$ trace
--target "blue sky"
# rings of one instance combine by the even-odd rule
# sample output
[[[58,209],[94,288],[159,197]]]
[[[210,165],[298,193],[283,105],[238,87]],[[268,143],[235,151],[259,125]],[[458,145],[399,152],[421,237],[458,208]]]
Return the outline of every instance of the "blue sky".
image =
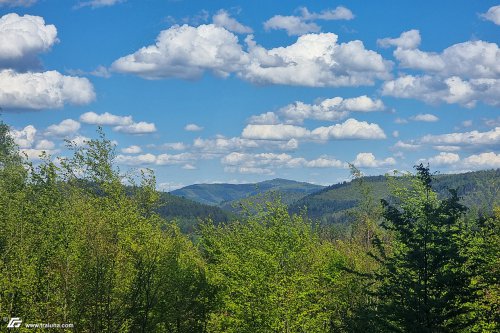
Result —
[[[117,162],[122,170],[150,168],[156,171],[159,188],[168,190],[184,185],[203,182],[250,182],[279,177],[330,185],[349,177],[348,163],[355,163],[365,174],[382,174],[394,169],[410,170],[415,163],[430,162],[432,169],[442,172],[458,172],[500,167],[500,3],[493,1],[264,1],[239,1],[97,0],[92,1],[20,0],[0,0],[0,103],[3,120],[12,126],[12,134],[24,152],[34,161],[43,149],[55,157],[68,155],[63,139],[69,139],[81,144],[95,136],[96,126],[102,125],[109,139],[116,141]]]

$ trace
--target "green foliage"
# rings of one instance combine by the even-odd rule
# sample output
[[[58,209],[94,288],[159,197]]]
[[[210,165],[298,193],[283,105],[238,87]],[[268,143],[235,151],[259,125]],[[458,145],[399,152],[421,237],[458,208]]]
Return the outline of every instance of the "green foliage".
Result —
[[[386,329],[408,332],[454,332],[471,326],[468,316],[470,309],[469,304],[475,301],[476,296],[475,289],[472,285],[473,272],[465,270],[467,259],[465,252],[467,248],[467,235],[464,231],[462,218],[466,208],[460,204],[456,191],[451,191],[450,198],[440,200],[431,187],[432,179],[428,168],[421,165],[416,167],[418,172],[416,177],[407,177],[402,188],[400,179],[392,181],[393,192],[398,201],[396,205],[383,200],[385,222],[382,226],[393,233],[394,238],[391,244],[379,244],[382,268],[377,275],[381,285],[376,292],[381,301],[377,310],[379,319]]]
[[[464,208],[456,191],[447,196],[437,194],[454,178],[442,177],[438,186],[432,188],[428,170],[420,166],[418,176],[391,178],[394,195],[384,202],[384,210],[378,203],[383,182],[362,175],[353,167],[354,180],[319,194],[326,202],[355,200],[356,206],[349,206],[349,213],[342,212],[353,223],[333,226],[315,224],[303,213],[294,214],[268,191],[263,197],[249,197],[242,209],[245,214],[238,223],[218,208],[197,203],[157,191],[154,174],[149,171],[123,176],[114,164],[114,147],[99,129],[99,138],[80,146],[70,144],[74,156],[55,162],[47,155],[35,166],[23,158],[9,134],[8,126],[0,122],[0,318],[22,317],[23,323],[73,323],[75,332],[371,332],[390,330],[428,332],[495,332],[499,330],[500,212],[497,199],[486,202],[485,207],[464,217]],[[486,188],[482,184],[497,170],[466,175],[457,182],[472,194]],[[280,180],[265,183],[302,195],[308,187]],[[498,198],[497,179],[489,179],[487,198]],[[196,225],[206,216],[212,217],[197,229]],[[182,232],[200,231],[188,237]],[[32,331],[22,325],[17,331]],[[382,213],[385,219],[381,229]]]
[[[336,313],[341,305],[336,302],[337,298],[333,292],[340,281],[342,273],[340,267],[343,259],[330,243],[320,241],[310,222],[302,216],[290,215],[284,205],[278,202],[255,208],[256,212],[240,223],[236,222],[225,226],[215,226],[209,223],[202,227],[202,249],[211,272],[211,279],[220,289],[219,297],[220,303],[218,310],[212,314],[209,324],[209,330],[215,332],[327,332],[334,328]]]

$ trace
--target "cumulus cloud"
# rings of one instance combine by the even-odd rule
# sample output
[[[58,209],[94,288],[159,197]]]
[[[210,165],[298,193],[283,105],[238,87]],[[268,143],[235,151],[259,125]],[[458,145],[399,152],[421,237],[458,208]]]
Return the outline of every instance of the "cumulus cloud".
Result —
[[[395,165],[396,163],[395,159],[391,157],[387,158],[383,160],[377,160],[374,155],[373,153],[368,153],[365,152],[357,154],[356,159],[352,162],[356,167],[373,168],[385,167],[388,166]]]
[[[461,159],[459,155],[455,153],[445,152],[441,152],[440,154],[432,157],[428,159],[422,159],[417,162],[428,162],[432,165],[439,166],[448,166],[456,170],[474,170],[496,168],[500,168],[500,154],[493,152],[485,152],[471,155],[465,158]]]
[[[58,41],[57,36],[57,28],[53,25],[46,25],[43,17],[28,15],[20,16],[14,12],[0,17],[0,68],[17,68],[23,70],[27,68],[37,67],[39,65],[38,54],[47,51]]]
[[[331,139],[383,139],[387,137],[378,125],[373,123],[361,122],[351,118],[342,123],[326,127],[320,127],[316,128],[311,131],[303,127],[289,124],[278,124],[274,125],[266,124],[262,125],[252,124],[247,125],[243,130],[242,135],[243,138],[258,140],[285,140],[305,138],[306,139],[325,141]]]
[[[491,105],[496,106],[500,105],[500,79],[475,79],[465,80],[457,76],[444,79],[438,77],[427,75],[419,76],[405,75],[396,79],[385,82],[382,87],[382,94],[393,97],[418,99],[430,104],[435,104],[444,103],[451,104],[456,103],[468,107],[474,107],[478,101]]]
[[[328,9],[324,10],[319,13],[311,12],[305,7],[302,7],[299,9],[303,18],[309,20],[351,20],[355,17],[351,10],[343,6],[339,6],[334,9]]]
[[[419,46],[421,42],[421,38],[420,34],[418,30],[411,30],[402,33],[399,38],[389,38],[377,39],[377,43],[380,47],[387,48],[387,47],[394,46],[405,49],[414,49]]]
[[[113,127],[113,131],[129,134],[144,134],[153,133],[157,131],[155,124],[141,121],[142,122],[133,123],[126,125],[121,125]]]
[[[127,154],[138,154],[142,152],[142,148],[139,146],[135,145],[131,145],[131,146],[121,149],[121,152]]]
[[[28,7],[36,3],[38,1],[36,0],[0,0],[0,7],[4,6],[13,7]]]
[[[282,29],[286,31],[289,36],[296,35],[301,35],[307,33],[318,32],[322,29],[316,23],[312,22],[306,22],[302,17],[292,16],[288,16],[276,15],[264,22],[264,26],[265,30],[275,30]]]
[[[110,114],[112,113],[105,112],[101,114],[98,114],[94,112],[87,112],[83,114],[79,118],[82,123],[103,126],[118,126],[129,125],[133,123],[132,116],[121,116]]]
[[[281,29],[286,31],[289,36],[294,35],[300,35],[312,32],[318,32],[321,30],[320,26],[313,22],[315,20],[350,20],[354,18],[353,13],[347,8],[342,6],[336,7],[338,8],[324,10],[319,13],[310,12],[306,7],[298,8],[302,16],[288,16],[276,15],[264,22],[264,28],[267,30],[276,30]]]
[[[90,7],[94,9],[95,8],[103,7],[108,6],[112,6],[118,3],[124,2],[126,0],[93,0],[89,1],[83,1],[79,3],[74,8]]]
[[[233,151],[237,150],[239,151],[251,148],[255,148],[260,147],[256,141],[237,137],[228,138],[221,136],[216,137],[218,138],[210,139],[206,139],[198,138],[194,140],[192,147],[195,149],[204,153],[212,154],[216,154],[225,153],[229,151]]]
[[[438,117],[432,114],[418,114],[409,118],[414,121],[425,122],[436,122],[440,119]]]
[[[115,160],[118,164],[131,166],[152,165],[181,165],[186,163],[195,159],[193,155],[189,153],[171,154],[164,154],[156,155],[148,153],[147,154],[133,155],[125,155],[121,154],[117,155]]]
[[[203,127],[200,126],[196,124],[192,123],[188,124],[184,127],[184,130],[194,132],[203,130]]]
[[[436,145],[468,146],[498,146],[500,143],[500,127],[496,127],[496,128],[489,131],[484,132],[480,132],[476,130],[468,132],[462,132],[445,134],[437,135],[427,135],[421,138],[421,142],[424,143]]]
[[[337,44],[338,36],[332,33],[301,35],[293,45],[268,49],[257,44],[251,35],[246,37],[247,52],[239,45],[237,36],[224,28],[211,24],[192,27],[187,25],[175,26],[161,32],[157,38],[156,44],[144,47],[134,53],[116,60],[111,66],[114,71],[131,74],[135,74],[148,79],[176,77],[186,79],[194,79],[209,71],[222,78],[234,73],[239,77],[255,84],[281,84],[319,87],[326,86],[347,86],[370,85],[377,79],[391,79],[392,63],[383,59],[381,55],[364,47],[360,40]]]
[[[33,125],[29,125],[20,130],[10,129],[9,135],[10,134],[16,144],[21,148],[28,148],[32,147],[33,143],[34,143],[37,130]]]
[[[222,27],[228,30],[236,33],[245,34],[252,33],[253,31],[251,28],[242,24],[235,19],[231,17],[227,11],[223,10],[219,10],[212,18],[213,22],[216,26]]]
[[[492,22],[497,25],[500,25],[500,5],[495,6],[491,7],[490,7],[486,13],[482,14],[481,13],[481,17]]]
[[[455,153],[446,152],[442,152],[437,155],[428,159],[427,161],[428,161],[430,165],[440,166],[447,165],[452,165],[458,163],[460,159],[459,155]]]
[[[300,36],[294,44],[284,47],[273,48],[268,50],[254,42],[251,35],[245,39],[248,46],[250,60],[238,74],[241,78],[257,84],[280,84],[318,87],[331,86],[349,86],[372,85],[376,79],[390,79],[392,63],[384,60],[380,54],[366,49],[361,41],[357,40],[338,44],[338,35],[331,33],[322,33],[318,34],[309,34]]]
[[[411,143],[407,143],[400,140],[396,142],[396,143],[393,147],[394,149],[411,150],[416,150],[420,148],[422,146],[417,144]]]
[[[249,118],[248,123],[253,124],[268,124],[272,125],[274,124],[278,124],[280,121],[279,117],[273,112],[269,112],[258,115],[255,115]]]
[[[2,70],[0,73],[0,104],[3,108],[22,109],[47,109],[62,108],[66,103],[78,105],[88,104],[95,99],[95,93],[92,85],[86,78],[82,78],[62,75],[56,71],[50,71],[39,73],[28,72],[26,73],[17,73],[12,70]]]
[[[166,143],[162,144],[156,148],[167,150],[184,150],[188,148],[189,147],[185,144],[181,142],[175,142],[171,143]]]
[[[74,120],[70,119],[66,119],[57,124],[51,125],[46,129],[44,134],[47,136],[54,136],[65,137],[74,134],[79,130],[81,126],[80,123]]]
[[[200,77],[206,71],[211,71],[217,75],[224,77],[237,70],[247,61],[247,57],[238,43],[238,37],[222,27],[211,24],[192,27],[187,25],[175,26],[161,32],[157,38],[156,44],[144,47],[134,53],[116,60],[112,65],[112,69],[118,72],[133,74],[149,79],[175,77],[186,79],[192,79]]]
[[[243,129],[242,133],[242,137],[247,139],[266,140],[289,140],[293,138],[298,138],[309,137],[311,133],[310,131],[302,127],[293,125],[283,124],[274,124],[276,125],[266,124],[261,125],[253,124],[249,124]]]
[[[401,98],[411,98],[418,99],[431,104],[446,103],[450,104],[455,103],[468,107],[474,107],[478,101],[491,105],[500,105],[499,93],[500,89],[500,50],[497,44],[478,40],[454,44],[440,52],[426,52],[417,48],[420,42],[420,36],[417,29],[404,33],[397,39],[385,39],[379,40],[379,45],[387,46],[392,45],[397,46],[394,52],[394,57],[399,61],[399,67],[425,72],[424,74],[410,75],[403,75],[396,79],[384,83],[382,90],[383,94]]]
[[[463,160],[462,165],[467,168],[474,169],[500,168],[500,155],[493,152],[488,152],[479,154],[475,155],[471,155]]]
[[[380,99],[374,100],[365,95],[357,97],[345,99],[338,97],[326,99],[316,104],[308,104],[298,101],[295,102],[284,107],[279,110],[280,115],[285,119],[287,123],[301,123],[306,119],[311,119],[333,121],[341,120],[347,117],[351,111],[362,112],[366,112],[382,110],[385,108],[383,103]]]
[[[248,173],[259,173],[272,174],[274,168],[298,168],[302,167],[313,168],[347,168],[347,163],[338,160],[324,155],[312,160],[308,160],[302,157],[294,157],[285,153],[258,153],[254,154],[248,153],[233,152],[221,158],[221,163],[226,166],[225,171],[231,172]]]
[[[386,137],[384,131],[380,128],[378,124],[365,122],[350,118],[343,123],[325,127],[321,127],[314,129],[311,133],[312,138],[323,140],[334,139],[340,140],[345,139],[385,139]]]

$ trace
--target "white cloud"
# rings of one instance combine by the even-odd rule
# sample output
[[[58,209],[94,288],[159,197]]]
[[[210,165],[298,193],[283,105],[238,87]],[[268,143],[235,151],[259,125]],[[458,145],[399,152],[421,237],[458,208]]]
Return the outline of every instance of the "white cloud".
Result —
[[[328,9],[324,10],[319,13],[310,12],[306,7],[301,7],[300,10],[302,17],[307,20],[350,20],[355,17],[353,13],[347,7],[339,6],[334,9]]]
[[[245,174],[254,174],[273,175],[274,173],[275,172],[268,168],[247,167],[246,167],[225,167],[224,170],[226,172],[236,173]]]
[[[33,145],[37,131],[35,127],[33,125],[29,125],[20,130],[10,129],[10,135],[13,139],[16,144],[21,148],[29,148]]]
[[[187,124],[184,128],[184,130],[193,132],[198,131],[204,130],[203,129],[203,127],[199,126],[199,125],[191,123],[192,124]]]
[[[421,39],[420,34],[418,30],[410,30],[405,32],[404,32],[397,38],[385,38],[377,40],[377,44],[381,47],[388,48],[386,47],[394,46],[405,49],[414,49],[418,47],[421,43]]]
[[[392,147],[396,149],[411,150],[416,150],[420,148],[421,146],[417,144],[410,143],[406,143],[400,140],[396,142],[396,144]]]
[[[224,77],[237,70],[247,61],[247,56],[242,50],[235,35],[223,28],[211,24],[192,27],[187,25],[179,26],[175,25],[159,34],[155,45],[144,47],[134,53],[116,60],[112,65],[113,70],[124,73],[135,74],[149,79],[173,77],[188,79],[198,78],[207,70]]]
[[[300,35],[313,32],[319,32],[321,29],[316,23],[312,22],[307,22],[301,17],[293,16],[289,16],[275,15],[264,23],[265,30],[275,30],[282,29],[286,31],[289,36],[296,35]]]
[[[325,155],[313,160],[307,160],[301,157],[294,157],[285,153],[261,153],[253,154],[247,153],[233,152],[221,158],[221,163],[226,166],[225,171],[231,172],[248,173],[273,173],[273,169],[278,168],[299,168],[303,167],[312,168],[347,168],[347,163],[338,160]]]
[[[4,6],[13,7],[28,7],[36,3],[38,1],[36,0],[0,0],[0,7]]]
[[[131,166],[150,165],[177,165],[184,164],[195,159],[193,155],[189,153],[171,154],[164,154],[156,155],[148,153],[147,154],[133,155],[125,155],[121,154],[117,155],[115,160],[118,164]]]
[[[405,75],[394,80],[386,81],[383,85],[381,94],[401,98],[409,98],[418,99],[431,104],[445,103],[450,104],[456,103],[468,107],[474,107],[478,101],[495,106],[500,105],[500,79],[476,79],[464,80],[457,76],[442,79],[428,75],[420,76]]]
[[[395,138],[398,138],[399,136],[399,131],[396,130],[392,132],[392,136]]]
[[[158,147],[159,149],[170,150],[183,150],[187,149],[187,145],[181,142],[175,142],[171,143],[165,143],[161,145]]]
[[[252,33],[253,31],[251,28],[242,24],[235,19],[230,16],[227,11],[223,10],[219,10],[212,18],[214,25],[225,28],[230,31],[237,33],[243,34]]]
[[[246,139],[269,140],[289,140],[293,138],[301,138],[310,136],[310,131],[302,127],[293,125],[283,124],[277,124],[273,125],[267,124],[261,125],[253,124],[249,124],[243,129],[242,133],[242,137]]]
[[[458,133],[453,133],[437,135],[427,135],[421,138],[421,142],[436,145],[452,145],[456,146],[471,145],[487,146],[490,145],[494,146],[500,144],[500,127],[496,127],[496,128],[486,132],[480,132],[476,130],[474,131]]]
[[[129,125],[133,123],[132,116],[121,116],[110,114],[112,113],[105,112],[101,114],[98,114],[94,112],[87,112],[83,114],[79,118],[82,123],[104,126],[110,126]]]
[[[182,167],[182,169],[189,170],[194,170],[198,169],[193,165],[188,163],[186,164]]]
[[[315,129],[311,132],[311,136],[320,140],[337,139],[385,139],[386,137],[384,131],[380,128],[378,124],[365,122],[366,121],[357,121],[356,119],[350,118],[343,123],[334,125],[327,127],[320,127]]]
[[[44,134],[47,136],[54,136],[65,137],[76,133],[80,128],[80,123],[74,120],[70,119],[66,119],[57,124],[51,125],[46,129]]]
[[[135,145],[131,145],[131,146],[124,148],[121,149],[122,154],[123,153],[130,154],[138,154],[142,152],[142,148],[139,146]]]
[[[487,152],[476,155],[472,155],[464,159],[462,163],[464,167],[474,169],[500,168],[500,155],[493,152]]]
[[[134,53],[116,60],[112,65],[113,70],[124,73],[135,74],[149,79],[174,77],[193,80],[209,70],[217,76],[226,77],[233,72],[243,79],[256,84],[280,84],[321,87],[326,86],[347,86],[370,85],[377,79],[391,79],[392,63],[383,59],[381,55],[365,48],[360,40],[337,44],[338,36],[332,33],[301,35],[294,44],[284,47],[266,49],[253,41],[253,36],[247,36],[246,41],[248,52],[243,51],[236,35],[221,27],[211,24],[193,27],[187,25],[175,26],[161,32],[157,38],[156,44],[144,47]]]
[[[57,28],[53,25],[46,25],[43,17],[28,15],[20,16],[15,13],[10,13],[5,15],[0,18],[0,68],[12,68],[12,67],[24,69],[31,67],[36,67],[38,63],[37,55],[50,49],[52,45],[58,41],[57,36]]]
[[[108,6],[112,6],[118,3],[124,2],[126,0],[92,0],[90,1],[83,1],[76,5],[75,8],[90,7],[94,9],[95,8],[103,7]]]
[[[392,63],[384,60],[380,54],[366,49],[361,41],[357,40],[338,44],[338,36],[332,33],[322,33],[318,34],[309,34],[300,36],[294,44],[284,47],[279,47],[267,50],[253,41],[252,36],[247,36],[246,41],[248,46],[250,61],[238,74],[242,78],[256,84],[282,84],[318,87],[331,86],[348,86],[371,85],[377,79],[390,79]]]
[[[260,145],[255,141],[237,137],[228,138],[221,136],[214,139],[204,139],[198,138],[194,140],[193,144],[193,148],[202,152],[212,154],[226,153],[227,151],[244,150],[250,148],[256,148]]]
[[[76,135],[76,136],[68,140],[70,141],[75,145],[79,147],[81,147],[86,146],[89,141],[91,141],[92,140],[88,137],[80,135]],[[111,143],[116,146],[117,144],[117,142],[116,141],[112,141]]]
[[[438,146],[433,146],[434,149],[439,151],[448,152],[459,151],[461,148],[458,146],[452,146],[440,145],[436,145]]]
[[[483,18],[492,22],[497,25],[500,25],[500,5],[495,6],[491,7],[490,7],[486,13],[480,15],[483,17]]]
[[[418,114],[409,118],[414,121],[427,122],[436,122],[440,119],[438,117],[432,114]]]
[[[55,147],[55,143],[49,140],[43,139],[39,141],[38,141],[35,146],[35,149],[44,150],[48,150],[46,151],[53,150]]]
[[[447,48],[440,53],[427,52],[416,49],[411,49],[397,48],[394,52],[395,57],[399,60],[401,67],[431,72],[438,74],[442,77],[458,76],[462,78],[498,78],[500,74],[500,66],[497,65],[500,61],[500,51],[497,44],[478,40],[455,44]]]
[[[141,122],[134,123],[127,125],[121,125],[113,127],[113,130],[118,132],[130,134],[144,134],[153,133],[157,131],[156,127],[154,123],[149,123],[141,121]]]
[[[51,155],[56,153],[60,151],[59,150],[49,149],[43,149],[27,148],[25,149],[20,149],[20,155],[26,155],[29,160],[33,161],[37,161],[41,160],[41,156],[45,153],[47,155]]]
[[[339,5],[337,8],[324,10],[319,13],[310,12],[306,7],[298,8],[302,16],[288,16],[276,15],[264,22],[264,28],[267,30],[275,30],[282,29],[286,31],[289,36],[294,35],[300,35],[312,32],[318,32],[322,29],[317,24],[310,21],[317,20],[350,20],[354,18],[353,13],[347,8]]]
[[[302,138],[325,141],[331,139],[383,139],[387,137],[378,125],[373,123],[361,122],[351,118],[342,123],[326,127],[319,127],[311,131],[303,127],[294,125],[284,124],[277,124],[273,125],[269,124],[260,125],[256,124],[248,124],[243,130],[242,137],[247,139],[262,140],[286,140]]]
[[[259,115],[255,115],[249,118],[248,123],[251,124],[266,124],[271,125],[278,124],[280,121],[278,116],[273,112],[268,112]]]
[[[459,155],[455,153],[445,152],[441,152],[440,154],[430,158],[427,160],[431,166],[433,165],[438,166],[449,165],[453,165],[458,163],[460,159]]]
[[[375,168],[383,167],[388,166],[395,165],[396,163],[395,159],[391,157],[387,158],[383,160],[377,160],[374,155],[373,153],[358,153],[353,163],[356,167]]]
[[[336,97],[324,100],[316,104],[308,104],[298,101],[295,102],[284,107],[279,110],[280,115],[285,119],[287,123],[301,123],[306,119],[311,119],[333,121],[344,119],[349,115],[350,111],[365,112],[384,110],[384,103],[380,100],[374,100],[364,95],[359,97],[344,99],[340,97]]]
[[[65,103],[80,105],[89,103],[95,99],[95,93],[92,85],[86,78],[82,78],[62,75],[56,71],[50,71],[39,73],[28,72],[26,73],[17,73],[12,70],[2,70],[0,73],[0,104],[3,108],[24,109],[29,109],[62,108]]]

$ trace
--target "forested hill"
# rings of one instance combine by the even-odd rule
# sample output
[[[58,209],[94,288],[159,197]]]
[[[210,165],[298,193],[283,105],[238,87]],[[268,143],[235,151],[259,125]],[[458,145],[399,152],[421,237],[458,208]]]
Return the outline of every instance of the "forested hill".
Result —
[[[442,196],[449,195],[448,189],[457,189],[459,195],[463,204],[472,209],[479,209],[483,211],[491,211],[494,201],[500,200],[500,169],[495,170],[487,170],[457,174],[450,174],[436,175],[433,185],[434,190]],[[356,206],[361,198],[360,181],[361,180],[357,179],[349,182],[345,182],[329,186],[319,191],[306,196],[289,206],[290,212],[298,212],[306,208],[308,216],[314,219],[318,219],[323,223],[344,222],[348,216],[348,211]],[[386,176],[372,176],[364,177],[362,181],[371,186],[373,199],[378,200],[389,197],[389,191]]]
[[[168,221],[177,220],[179,226],[183,232],[188,233],[193,232],[196,225],[202,220],[210,219],[216,223],[227,222],[232,219],[232,214],[218,207],[204,204],[170,194],[163,191],[160,195],[160,207],[158,208],[158,212],[161,217]]]
[[[200,203],[212,205],[222,205],[226,206],[231,202],[250,197],[263,193],[271,191],[275,191],[285,195],[293,196],[298,198],[315,192],[322,189],[323,186],[308,183],[282,179],[275,179],[257,183],[243,184],[197,184],[188,186],[171,192],[174,195],[186,198]]]

